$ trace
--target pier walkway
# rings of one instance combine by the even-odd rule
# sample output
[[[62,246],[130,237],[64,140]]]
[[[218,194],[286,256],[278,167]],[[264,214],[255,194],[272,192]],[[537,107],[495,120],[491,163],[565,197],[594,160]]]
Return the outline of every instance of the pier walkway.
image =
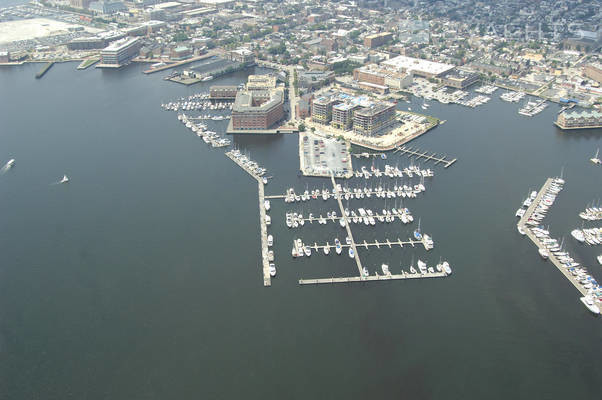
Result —
[[[345,220],[345,228],[347,232],[348,236],[351,240],[351,247],[354,253],[354,258],[356,262],[360,276],[357,278],[362,279],[363,275],[363,270],[361,262],[350,227],[349,219],[345,215],[344,208],[341,199],[341,195],[337,188],[336,182],[333,175],[331,175],[331,181],[333,185],[333,191],[337,193],[336,197],[340,210],[341,214]]]
[[[224,154],[231,159],[254,178],[257,180],[258,186],[260,229],[262,264],[264,286],[271,286],[271,278],[269,270],[269,265],[267,237],[266,211],[264,205],[265,198],[263,181],[261,177],[256,175],[228,151]]]
[[[445,155],[441,157],[435,153],[429,154],[429,152],[420,150],[417,148],[413,149],[412,147],[400,146],[402,147],[397,147],[394,153],[399,152],[412,156],[416,156],[417,161],[422,158],[427,161],[434,161],[435,166],[440,163],[444,164],[444,168],[447,168],[457,161],[457,159],[448,160]]]
[[[545,245],[535,236],[526,224],[544,195],[554,180],[553,178],[548,178],[538,193],[536,198],[528,208],[522,218],[519,220],[518,225],[524,230],[531,241],[540,249],[546,249]],[[548,260],[570,281],[581,294],[583,296],[587,295],[587,291],[575,278],[566,267],[558,259],[551,251]]]
[[[420,241],[409,239],[407,241],[403,241],[397,237],[397,240],[392,240],[386,239],[380,242],[377,239],[373,242],[368,242],[365,240],[361,243],[357,242],[353,242],[355,246],[354,250],[359,247],[359,248],[364,247],[365,249],[369,249],[369,247],[375,247],[380,248],[381,246],[391,248],[394,246],[404,247],[404,245],[409,246],[415,247],[416,245],[420,245],[424,246],[427,251],[431,249],[426,246],[424,241]],[[312,245],[307,245],[311,248],[317,251],[326,248],[334,249],[337,245],[328,243],[326,244],[319,244],[315,243]],[[341,248],[346,248],[350,247],[350,245],[341,243]]]
[[[375,281],[402,280],[409,279],[439,278],[448,276],[445,272],[436,272],[430,273],[428,272],[423,274],[419,273],[412,274],[410,273],[406,273],[402,271],[402,274],[379,275],[361,276],[330,278],[306,279],[299,279],[299,284],[302,285],[330,284],[335,283],[348,283],[352,282]]]

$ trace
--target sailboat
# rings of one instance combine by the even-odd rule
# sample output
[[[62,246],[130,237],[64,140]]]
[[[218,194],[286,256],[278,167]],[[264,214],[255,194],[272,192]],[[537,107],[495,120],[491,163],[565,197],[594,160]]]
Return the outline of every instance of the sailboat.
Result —
[[[417,240],[422,240],[422,235],[420,229],[420,227],[421,221],[419,217],[419,222],[418,227],[414,232],[414,238]]]
[[[412,256],[412,261],[409,271],[410,269],[410,273],[415,274],[417,272],[413,265],[414,261],[414,256]]]
[[[60,183],[63,184],[61,183],[65,183],[69,182],[69,179],[65,174],[62,179],[58,182]]]
[[[599,158],[599,148],[598,148],[594,157],[590,159],[591,162],[595,164],[602,164],[602,162]]]

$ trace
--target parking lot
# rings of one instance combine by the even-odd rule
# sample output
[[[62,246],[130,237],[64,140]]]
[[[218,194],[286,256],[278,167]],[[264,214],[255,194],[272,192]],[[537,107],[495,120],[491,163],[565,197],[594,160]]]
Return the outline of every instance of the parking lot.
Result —
[[[347,142],[334,139],[328,139],[316,136],[309,133],[300,133],[300,160],[301,170],[304,175],[315,176],[330,176],[331,170],[336,177],[346,177],[352,175],[352,169],[351,158],[347,149]]]

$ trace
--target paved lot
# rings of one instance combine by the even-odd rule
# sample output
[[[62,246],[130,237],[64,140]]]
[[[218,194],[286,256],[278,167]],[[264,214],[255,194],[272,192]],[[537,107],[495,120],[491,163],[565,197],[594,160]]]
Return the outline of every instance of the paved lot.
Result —
[[[342,176],[347,175],[352,171],[351,158],[347,150],[347,146],[346,142],[337,140],[333,138],[331,139],[322,138],[308,133],[300,133],[300,156],[303,159],[301,163],[304,174],[309,175],[329,176],[331,171],[335,172],[335,176]]]

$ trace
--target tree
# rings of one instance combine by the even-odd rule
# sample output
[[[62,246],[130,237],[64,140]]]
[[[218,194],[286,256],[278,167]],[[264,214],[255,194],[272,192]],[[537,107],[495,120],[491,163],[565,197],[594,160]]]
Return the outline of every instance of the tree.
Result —
[[[177,32],[174,36],[172,40],[176,42],[185,41],[189,39],[185,32]]]
[[[299,132],[305,132],[306,128],[304,123],[303,122],[299,124],[298,128]]]

